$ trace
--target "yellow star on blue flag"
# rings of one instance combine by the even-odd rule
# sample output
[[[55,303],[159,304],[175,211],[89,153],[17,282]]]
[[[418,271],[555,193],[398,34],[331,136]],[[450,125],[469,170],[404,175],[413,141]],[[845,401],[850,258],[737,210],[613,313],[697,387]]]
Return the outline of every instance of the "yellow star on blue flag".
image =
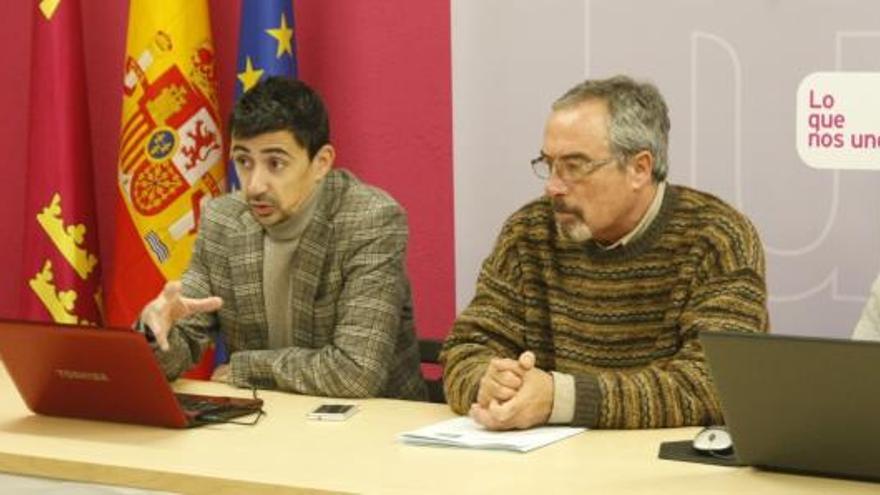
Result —
[[[259,82],[260,79],[265,71],[254,67],[250,57],[246,57],[245,69],[236,76],[241,84],[242,92],[246,92]]]
[[[293,43],[293,31],[292,27],[288,27],[286,15],[283,11],[281,14],[280,25],[276,28],[270,29],[266,29],[266,33],[277,40],[276,58],[281,58],[286,53],[292,57],[293,53],[292,45]]]

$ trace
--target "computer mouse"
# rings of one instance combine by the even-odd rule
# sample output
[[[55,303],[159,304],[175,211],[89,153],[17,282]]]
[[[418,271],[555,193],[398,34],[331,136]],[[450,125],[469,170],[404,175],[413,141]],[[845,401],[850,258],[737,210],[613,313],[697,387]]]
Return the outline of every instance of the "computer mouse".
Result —
[[[693,439],[693,448],[701,452],[710,453],[725,452],[733,449],[733,442],[731,437],[726,428],[722,426],[710,426],[701,430]]]

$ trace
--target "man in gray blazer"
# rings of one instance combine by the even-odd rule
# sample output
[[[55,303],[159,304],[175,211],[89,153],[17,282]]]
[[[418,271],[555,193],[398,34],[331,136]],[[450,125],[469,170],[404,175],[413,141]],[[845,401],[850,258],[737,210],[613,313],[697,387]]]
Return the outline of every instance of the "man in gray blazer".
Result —
[[[213,379],[244,387],[272,388],[305,394],[342,397],[386,397],[418,399],[426,398],[414,330],[411,292],[404,265],[408,231],[404,211],[388,194],[361,182],[349,172],[332,168],[336,153],[329,141],[329,119],[320,97],[301,81],[270,77],[249,90],[234,107],[231,122],[231,155],[243,189],[211,201],[203,213],[191,262],[181,281],[169,282],[160,295],[144,308],[139,322],[154,335],[158,361],[170,380],[175,378],[195,363],[211,341],[211,332],[219,331],[226,343],[231,360],[215,370]]]

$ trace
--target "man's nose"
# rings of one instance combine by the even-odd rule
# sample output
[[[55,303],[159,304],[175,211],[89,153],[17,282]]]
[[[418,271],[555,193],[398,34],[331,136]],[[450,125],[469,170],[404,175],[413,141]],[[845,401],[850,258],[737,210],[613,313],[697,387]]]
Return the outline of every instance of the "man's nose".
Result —
[[[564,195],[568,190],[566,183],[555,173],[551,173],[549,177],[546,179],[545,186],[545,191],[546,195],[552,197]]]
[[[258,165],[255,166],[249,171],[248,176],[245,182],[245,190],[248,196],[253,197],[266,192],[266,172]]]

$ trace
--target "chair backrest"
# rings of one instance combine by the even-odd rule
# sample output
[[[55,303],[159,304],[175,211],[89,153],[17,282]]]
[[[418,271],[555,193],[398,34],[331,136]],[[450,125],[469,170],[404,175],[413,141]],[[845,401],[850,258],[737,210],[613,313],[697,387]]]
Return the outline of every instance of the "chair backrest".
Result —
[[[435,403],[446,403],[445,396],[443,389],[442,369],[439,362],[439,356],[442,345],[442,341],[427,339],[420,339],[418,342],[420,359],[423,364],[423,373],[428,391],[429,401]],[[428,371],[427,375],[424,371]]]

